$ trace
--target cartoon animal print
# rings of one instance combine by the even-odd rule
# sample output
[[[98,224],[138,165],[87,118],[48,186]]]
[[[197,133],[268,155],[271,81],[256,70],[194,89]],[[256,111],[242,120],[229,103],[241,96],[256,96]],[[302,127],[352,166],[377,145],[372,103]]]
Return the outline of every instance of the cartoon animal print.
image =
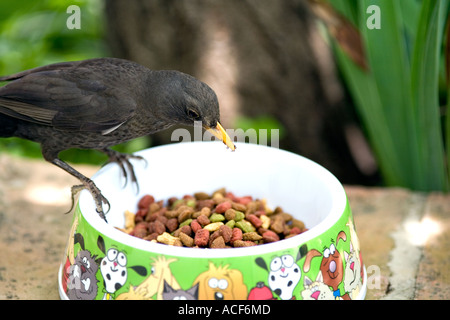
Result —
[[[303,300],[331,300],[335,299],[332,291],[329,286],[324,283],[323,282],[322,274],[319,272],[317,277],[314,282],[305,275],[304,282],[304,289],[301,293]]]
[[[352,251],[353,249],[355,262],[359,262],[359,268],[360,272],[361,282],[363,282],[364,276],[364,272],[363,263],[360,246],[359,240],[356,234],[355,226],[351,217],[349,217],[349,219],[346,225],[349,227],[350,235],[350,243],[351,249]]]
[[[142,283],[135,287],[131,286],[128,292],[120,294],[116,299],[127,300],[150,300],[156,295],[157,300],[163,300],[164,282],[170,285],[172,289],[176,290],[180,289],[178,282],[172,274],[169,265],[177,260],[172,258],[168,259],[163,256],[159,256],[153,259],[153,263],[151,265],[151,273]]]
[[[350,245],[350,254],[344,251],[344,255],[346,262],[344,282],[344,290],[349,293],[350,297],[354,300],[358,295],[362,284],[361,275],[361,265],[358,258],[357,252],[353,248],[351,243]]]
[[[100,269],[104,282],[104,290],[106,291],[103,297],[104,300],[109,300],[113,294],[123,286],[126,282],[128,273],[127,268],[132,269],[140,275],[143,276],[147,275],[147,271],[145,267],[141,266],[137,266],[127,267],[127,255],[115,248],[111,248],[106,251],[106,250],[103,238],[99,235],[97,243],[99,249],[106,255],[100,262]]]
[[[199,285],[199,300],[244,300],[247,296],[247,287],[244,283],[241,271],[234,269],[228,269],[229,265],[217,267],[210,261],[208,270],[202,273],[192,282]]]
[[[268,268],[265,261],[259,257],[255,260],[256,264],[265,270],[269,272],[268,281],[270,289],[274,292],[283,300],[288,300],[293,298],[293,292],[301,277],[301,268],[295,263],[305,256],[307,249],[306,244],[300,247],[295,259],[290,254],[274,257],[270,263],[270,267]]]
[[[179,290],[172,288],[164,279],[164,289],[162,294],[163,300],[197,300],[198,298],[198,283],[191,287],[191,288],[187,290],[177,289]]]
[[[96,297],[98,289],[96,274],[98,270],[98,266],[95,260],[97,256],[92,256],[88,250],[84,250],[84,240],[81,234],[74,234],[74,244],[79,243],[83,250],[79,251],[72,264],[67,270],[67,295],[70,300],[92,300]]]
[[[264,282],[258,282],[255,287],[250,290],[247,300],[276,300],[270,288],[265,285]]]
[[[350,299],[347,293],[341,296],[340,291],[338,287],[342,281],[344,276],[343,269],[343,263],[342,256],[336,248],[340,240],[346,241],[346,235],[344,231],[340,231],[336,238],[336,244],[331,243],[329,247],[324,249],[323,254],[319,251],[315,249],[310,250],[307,254],[303,268],[304,272],[308,272],[310,268],[311,264],[311,260],[316,257],[323,257],[320,266],[320,271],[323,277],[323,281],[326,285],[330,286],[333,290],[333,294],[336,299],[340,297],[347,300]]]

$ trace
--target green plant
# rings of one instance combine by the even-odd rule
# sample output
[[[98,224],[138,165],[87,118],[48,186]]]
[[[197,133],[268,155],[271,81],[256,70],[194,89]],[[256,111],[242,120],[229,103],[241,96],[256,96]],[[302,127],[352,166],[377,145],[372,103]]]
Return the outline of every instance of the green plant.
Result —
[[[328,10],[325,16],[334,15],[334,22],[339,21],[338,25],[328,24],[338,64],[345,82],[351,94],[374,151],[386,185],[407,187],[414,190],[429,191],[433,190],[448,191],[450,178],[446,157],[450,160],[450,117],[449,86],[445,76],[445,53],[444,49],[446,22],[448,18],[449,0],[402,1],[392,0],[330,0],[331,7],[324,3],[318,3]],[[379,28],[370,29],[367,24],[370,14],[368,8],[374,4],[379,10],[380,23]],[[354,37],[344,37],[343,34],[351,34],[351,25],[356,26],[360,36],[363,51],[359,52],[358,44]],[[447,115],[443,114],[441,106],[447,100]],[[367,68],[358,63],[357,56],[362,56]]]

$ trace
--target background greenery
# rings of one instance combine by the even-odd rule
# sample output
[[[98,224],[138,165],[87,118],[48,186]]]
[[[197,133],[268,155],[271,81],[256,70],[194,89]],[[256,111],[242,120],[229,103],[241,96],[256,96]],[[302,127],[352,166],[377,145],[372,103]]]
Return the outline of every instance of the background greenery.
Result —
[[[362,0],[358,1],[330,0],[334,7],[348,21],[359,30],[362,40],[367,69],[359,67],[343,49],[352,45],[344,42],[334,36],[337,59],[345,81],[353,97],[356,108],[364,125],[379,164],[386,185],[406,187],[415,190],[429,191],[433,190],[448,191],[450,180],[449,166],[450,156],[450,103],[448,99],[450,88],[446,74],[449,67],[445,62],[449,52],[444,51],[449,38],[448,29],[449,1],[445,0],[402,1],[382,0]],[[365,25],[369,16],[366,10],[372,5],[379,6],[381,14],[381,28],[371,30]],[[347,28],[342,24],[342,29]]]
[[[103,2],[98,0],[80,0],[76,1],[56,0],[43,0],[39,1],[21,0],[1,0],[0,5],[0,74],[5,75],[47,64],[64,61],[80,60],[104,56],[108,56],[108,48],[104,40],[105,33],[103,19]],[[7,150],[9,152],[19,156],[36,157],[42,157],[39,144],[33,142],[16,138],[0,139],[0,152]],[[61,153],[61,158],[69,162],[99,164],[104,163],[106,156],[96,151],[71,149]],[[66,26],[66,20],[71,15],[66,12],[68,6],[73,4],[78,5],[81,10],[81,28],[69,30]],[[148,144],[148,138],[141,138],[113,148],[123,152],[133,152],[141,149]]]

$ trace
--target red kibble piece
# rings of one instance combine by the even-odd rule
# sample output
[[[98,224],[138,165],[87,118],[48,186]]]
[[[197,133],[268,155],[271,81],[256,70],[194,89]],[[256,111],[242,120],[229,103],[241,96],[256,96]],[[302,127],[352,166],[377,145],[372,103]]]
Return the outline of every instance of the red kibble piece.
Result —
[[[206,229],[199,229],[195,234],[194,240],[194,244],[200,247],[204,247],[204,246],[208,245],[209,241],[209,231]]]
[[[226,211],[232,207],[232,203],[229,201],[225,201],[217,205],[214,211],[215,212],[221,214],[225,213]]]
[[[270,230],[267,231],[262,234],[263,240],[266,243],[278,241],[280,240],[279,236],[274,232]]]
[[[258,228],[262,226],[262,221],[254,214],[250,214],[245,218],[256,228]]]
[[[146,195],[142,197],[138,203],[138,209],[144,209],[148,210],[149,207],[151,203],[153,203],[155,200],[153,196],[151,195]]]
[[[230,241],[231,244],[233,244],[233,242],[238,240],[242,240],[243,236],[242,230],[239,228],[233,228],[232,231],[232,235]]]
[[[293,227],[289,232],[289,234],[298,234],[302,233],[302,230],[301,229],[297,227]]]
[[[198,219],[194,219],[191,223],[190,225],[193,232],[195,233],[199,230],[203,228],[202,227],[198,221],[196,220]]]

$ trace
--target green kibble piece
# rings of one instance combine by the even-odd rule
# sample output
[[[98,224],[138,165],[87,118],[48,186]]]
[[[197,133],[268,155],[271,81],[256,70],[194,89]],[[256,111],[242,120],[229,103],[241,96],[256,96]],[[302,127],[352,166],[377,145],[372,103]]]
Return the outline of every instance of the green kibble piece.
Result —
[[[184,202],[184,200],[182,199],[178,199],[174,201],[171,207],[172,210],[176,208],[178,206]]]
[[[256,230],[251,223],[245,220],[240,220],[235,223],[235,227],[236,227],[242,230],[243,233],[252,232],[253,232]]]
[[[243,212],[239,211],[236,210],[235,212],[235,216],[234,220],[237,222],[243,220],[245,216],[245,214]]]
[[[196,205],[196,200],[194,199],[189,199],[186,203],[187,206],[194,208]]]
[[[190,223],[194,220],[190,218],[183,221],[183,222],[179,224],[179,227],[181,227],[185,225],[190,225]]]
[[[236,221],[234,220],[230,220],[224,225],[226,225],[232,229],[235,227]]]
[[[221,222],[225,220],[225,218],[222,214],[214,213],[209,217],[209,218],[212,223],[217,222]]]

